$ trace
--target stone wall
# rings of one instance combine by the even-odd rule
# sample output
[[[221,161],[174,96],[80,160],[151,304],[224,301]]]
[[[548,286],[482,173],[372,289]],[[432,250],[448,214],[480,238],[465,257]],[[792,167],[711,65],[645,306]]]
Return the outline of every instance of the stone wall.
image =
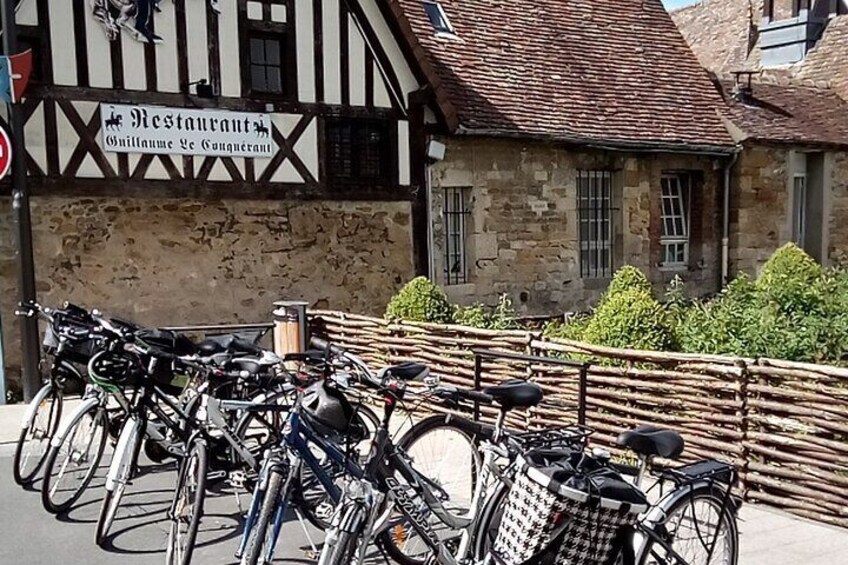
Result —
[[[449,295],[458,302],[495,302],[500,294],[507,293],[524,315],[549,315],[588,308],[606,287],[608,280],[584,279],[580,277],[578,231],[577,180],[578,169],[615,169],[614,265],[633,264],[647,272],[659,287],[677,274],[688,281],[691,294],[716,292],[719,278],[719,219],[716,205],[721,185],[721,169],[712,159],[688,156],[627,154],[601,151],[576,151],[551,144],[469,137],[442,139],[447,146],[446,159],[433,167],[432,175],[433,260],[435,280],[445,282],[443,196],[445,187],[464,187],[470,189],[470,212],[467,243],[469,271],[467,284],[446,286]],[[692,211],[693,239],[689,268],[670,270],[660,269],[660,177],[664,171],[692,170],[700,180],[694,188],[698,195]]]
[[[791,154],[793,150],[802,151],[816,148],[773,146],[755,144],[746,144],[734,169],[731,214],[730,262],[731,274],[742,272],[755,275],[775,250],[793,238],[791,217],[792,209],[791,179],[792,175]],[[845,260],[848,249],[848,152],[830,152],[825,155],[824,211],[827,227],[824,239],[827,243],[824,255],[830,263]]]
[[[848,152],[834,153],[831,161],[832,169],[832,181],[829,222],[828,255],[832,263],[837,263],[848,266]]]
[[[147,325],[198,324],[269,321],[273,300],[305,299],[313,306],[379,314],[395,290],[412,276],[410,207],[408,202],[367,203],[222,200],[218,201],[56,197],[32,199],[32,210],[38,299],[48,305],[57,305],[66,299]],[[13,316],[16,288],[8,221],[0,222],[0,274],[3,288],[2,311],[7,363],[13,381],[17,376],[20,357],[16,323]],[[9,199],[0,200],[0,218],[10,218]]]

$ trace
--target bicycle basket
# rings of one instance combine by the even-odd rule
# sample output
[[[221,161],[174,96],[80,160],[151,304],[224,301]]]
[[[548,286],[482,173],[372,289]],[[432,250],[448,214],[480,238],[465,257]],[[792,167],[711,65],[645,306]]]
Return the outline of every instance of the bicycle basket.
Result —
[[[648,509],[647,499],[640,490],[624,481],[621,476],[579,451],[536,450],[519,457],[515,480],[505,500],[503,516],[492,551],[497,562],[503,565],[603,565],[610,561],[623,528],[634,523],[638,515]]]

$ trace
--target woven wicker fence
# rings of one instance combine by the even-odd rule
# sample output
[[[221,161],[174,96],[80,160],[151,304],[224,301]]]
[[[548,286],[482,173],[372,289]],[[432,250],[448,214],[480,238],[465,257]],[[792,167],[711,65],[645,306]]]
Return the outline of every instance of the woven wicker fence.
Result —
[[[848,369],[773,360],[613,349],[542,337],[541,332],[481,330],[458,326],[415,323],[398,324],[382,319],[328,311],[310,312],[311,329],[377,366],[415,360],[425,363],[445,382],[467,387],[492,385],[508,378],[525,378],[542,385],[546,398],[541,406],[511,415],[511,425],[533,428],[575,421],[579,395],[579,369],[541,361],[483,360],[479,381],[475,382],[475,351],[576,359],[588,364],[586,403],[586,423],[596,431],[592,441],[616,451],[614,440],[621,431],[642,424],[653,424],[680,431],[687,443],[685,458],[719,458],[735,463],[741,471],[740,492],[746,501],[767,503],[799,515],[848,528]],[[483,418],[492,418],[493,412],[484,410]]]

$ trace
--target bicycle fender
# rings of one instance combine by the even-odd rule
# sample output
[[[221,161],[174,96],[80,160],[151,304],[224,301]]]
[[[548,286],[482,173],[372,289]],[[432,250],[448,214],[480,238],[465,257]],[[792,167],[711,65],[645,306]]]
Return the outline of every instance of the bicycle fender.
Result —
[[[51,440],[51,447],[60,447],[62,440],[67,433],[70,425],[76,419],[79,414],[83,413],[100,404],[99,398],[93,397],[82,402],[73,413],[61,422],[60,427]]]
[[[140,423],[138,418],[132,417],[124,424],[117,442],[106,478],[106,489],[110,491],[114,490],[116,484],[121,478],[121,473],[124,459],[123,454],[131,447],[130,442],[137,436]]]
[[[22,419],[21,424],[22,429],[28,429],[35,417],[38,407],[43,400],[49,395],[52,390],[52,384],[48,382],[41,388],[33,399],[29,404]]]
[[[715,491],[715,482],[704,480],[699,480],[670,492],[655,505],[651,507],[645,515],[640,520],[645,527],[652,529],[666,520],[670,509],[682,499],[694,493]],[[633,550],[636,557],[635,562],[639,563],[645,548],[646,536],[635,530],[633,537]],[[734,514],[738,509],[738,505],[731,494],[728,507]]]

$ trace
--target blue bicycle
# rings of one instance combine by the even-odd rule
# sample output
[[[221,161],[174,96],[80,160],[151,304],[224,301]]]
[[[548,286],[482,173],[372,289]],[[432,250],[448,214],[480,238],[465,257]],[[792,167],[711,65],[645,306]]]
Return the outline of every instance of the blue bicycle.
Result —
[[[278,538],[287,511],[290,507],[297,511],[304,493],[321,492],[326,497],[327,519],[342,496],[340,477],[346,476],[362,479],[365,472],[361,464],[361,454],[357,448],[365,439],[372,439],[373,432],[362,434],[350,427],[357,419],[357,409],[345,396],[351,392],[350,379],[356,377],[372,387],[387,380],[424,380],[429,372],[425,366],[413,362],[384,368],[375,376],[361,360],[346,354],[345,360],[354,364],[352,372],[338,368],[321,380],[304,388],[290,409],[278,443],[267,451],[261,467],[236,557],[242,565],[269,564],[273,559]],[[396,442],[400,446],[410,447],[428,434],[442,433],[446,427],[462,438],[469,465],[476,465],[475,439],[463,429],[454,429],[450,420],[443,420],[440,427],[434,426],[432,419],[426,419],[412,427]],[[427,484],[443,500],[451,499],[451,486],[434,482]],[[326,350],[329,358],[330,347],[318,340],[313,340],[313,344]],[[470,467],[457,474],[470,477],[474,473]],[[377,429],[387,429],[385,415]]]

